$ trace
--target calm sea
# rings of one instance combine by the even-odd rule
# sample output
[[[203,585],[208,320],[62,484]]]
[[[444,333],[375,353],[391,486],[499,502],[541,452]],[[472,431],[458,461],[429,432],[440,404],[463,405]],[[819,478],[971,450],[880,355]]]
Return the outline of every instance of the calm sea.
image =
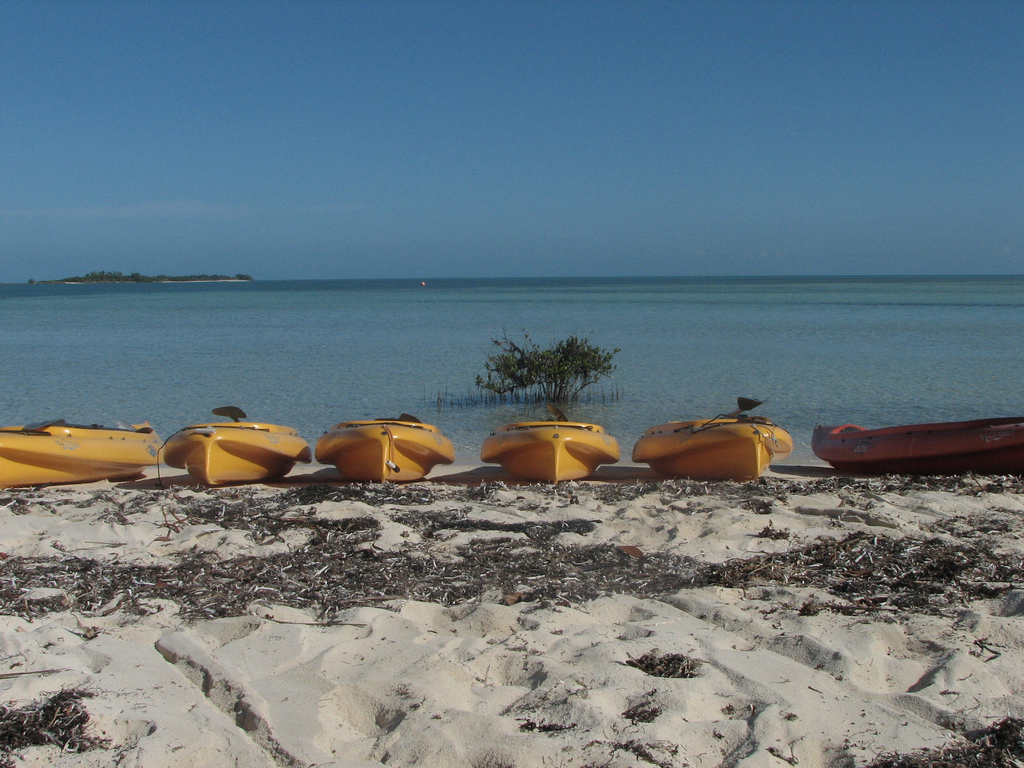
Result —
[[[481,440],[499,423],[548,416],[541,407],[473,404],[467,399],[496,337],[529,335],[543,346],[574,333],[601,347],[618,348],[615,376],[594,388],[598,397],[568,409],[572,419],[602,423],[619,439],[625,457],[644,428],[670,420],[707,417],[733,409],[737,395],[766,401],[758,410],[791,431],[797,446],[790,463],[816,462],[809,448],[810,431],[819,423],[873,426],[1024,414],[1024,277],[936,278],[738,278],[430,280],[310,281],[120,285],[0,285],[0,424],[18,424],[56,417],[87,423],[149,420],[164,438],[183,425],[210,420],[210,408],[231,403],[244,409],[251,419],[294,426],[311,442],[336,421],[414,414],[441,427],[456,442],[458,463],[476,463]]]

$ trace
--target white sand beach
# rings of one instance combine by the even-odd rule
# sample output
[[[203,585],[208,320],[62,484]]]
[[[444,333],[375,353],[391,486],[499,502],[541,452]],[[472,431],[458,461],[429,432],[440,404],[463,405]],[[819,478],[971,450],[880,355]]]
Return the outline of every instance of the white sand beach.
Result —
[[[172,469],[140,481],[0,491],[0,681],[6,718],[63,691],[79,692],[95,748],[73,753],[54,743],[8,749],[11,766],[246,766],[417,766],[425,768],[715,766],[827,768],[865,766],[885,755],[971,744],[966,735],[1008,718],[1024,718],[1024,542],[1024,485],[1010,478],[864,479],[838,477],[823,468],[779,467],[754,484],[661,481],[637,468],[610,467],[596,480],[548,486],[516,483],[492,468],[445,468],[427,481],[405,485],[329,484],[330,471],[316,466],[281,484],[205,489]]]

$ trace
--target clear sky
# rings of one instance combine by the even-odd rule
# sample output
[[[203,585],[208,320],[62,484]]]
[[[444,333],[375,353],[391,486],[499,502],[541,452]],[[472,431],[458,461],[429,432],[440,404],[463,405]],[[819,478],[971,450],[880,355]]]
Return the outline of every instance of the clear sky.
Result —
[[[341,0],[6,0],[0,4],[0,282],[53,279],[101,269],[150,274],[248,273],[259,279],[628,275],[1024,274],[1024,2],[995,0],[790,1],[498,0],[375,1]]]

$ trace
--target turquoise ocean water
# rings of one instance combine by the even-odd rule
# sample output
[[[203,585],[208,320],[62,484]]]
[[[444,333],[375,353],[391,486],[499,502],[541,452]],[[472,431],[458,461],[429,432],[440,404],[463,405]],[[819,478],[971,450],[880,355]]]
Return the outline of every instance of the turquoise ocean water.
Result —
[[[873,426],[1024,414],[1024,277],[886,278],[706,278],[429,280],[307,281],[117,285],[0,285],[0,424],[18,424],[56,417],[82,423],[149,420],[163,438],[187,424],[211,420],[210,408],[226,404],[242,406],[251,419],[290,425],[312,442],[336,421],[414,414],[442,428],[456,443],[458,463],[477,463],[481,440],[499,423],[548,416],[541,407],[450,404],[469,393],[496,336],[520,338],[524,329],[542,346],[575,333],[602,347],[617,348],[615,375],[595,390],[621,393],[570,408],[570,418],[601,423],[620,441],[625,459],[643,429],[669,420],[707,417],[732,409],[738,395],[765,400],[758,410],[792,432],[797,448],[788,463],[816,463],[809,446],[811,429],[819,423]]]

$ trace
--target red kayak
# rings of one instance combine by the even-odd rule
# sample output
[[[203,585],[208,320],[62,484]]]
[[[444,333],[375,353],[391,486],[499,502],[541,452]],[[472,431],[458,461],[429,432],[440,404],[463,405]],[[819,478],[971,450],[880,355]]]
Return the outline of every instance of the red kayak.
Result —
[[[839,426],[817,426],[812,436],[812,449],[815,455],[842,471],[872,474],[958,474],[971,472],[983,474],[1024,474],[1024,416],[956,422],[897,426],[871,430],[850,424]]]

